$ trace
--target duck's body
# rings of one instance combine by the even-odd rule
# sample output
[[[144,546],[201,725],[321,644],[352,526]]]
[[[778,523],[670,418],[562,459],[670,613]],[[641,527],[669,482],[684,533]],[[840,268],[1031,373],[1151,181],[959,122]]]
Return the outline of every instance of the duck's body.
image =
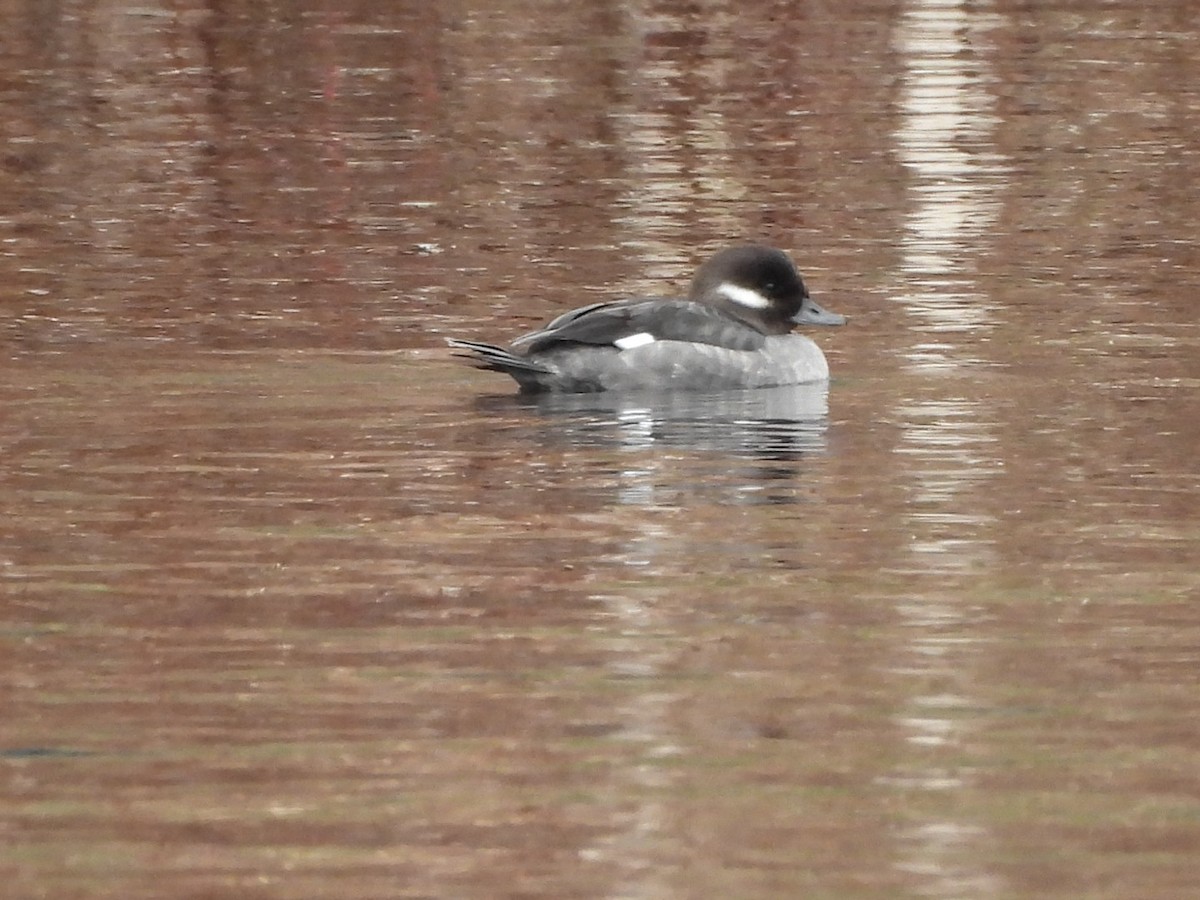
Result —
[[[509,348],[451,338],[449,346],[466,352],[478,366],[511,374],[524,391],[589,392],[675,389],[710,390],[765,387],[826,380],[830,372],[820,348],[808,338],[788,333],[798,324],[843,324],[844,317],[824,310],[812,301],[791,260],[781,251],[754,244],[729,248],[714,256],[698,270],[687,299],[634,299],[594,304],[561,315],[542,328],[516,339]]]

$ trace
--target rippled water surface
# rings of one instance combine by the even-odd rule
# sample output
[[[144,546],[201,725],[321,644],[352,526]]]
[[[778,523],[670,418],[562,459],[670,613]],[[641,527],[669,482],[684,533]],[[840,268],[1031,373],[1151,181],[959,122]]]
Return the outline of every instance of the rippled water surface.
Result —
[[[728,2],[157,2],[0,0],[6,36],[0,47],[0,677],[0,869],[10,898],[1067,898],[1179,900],[1200,885],[1200,334],[1199,330],[1200,70],[1195,5],[1184,0]],[[634,292],[677,291],[712,249],[749,237],[788,249],[822,304],[851,317],[847,327],[814,332],[835,373],[830,385],[710,395],[517,398],[509,381],[451,359],[444,336],[504,340],[569,307]]]

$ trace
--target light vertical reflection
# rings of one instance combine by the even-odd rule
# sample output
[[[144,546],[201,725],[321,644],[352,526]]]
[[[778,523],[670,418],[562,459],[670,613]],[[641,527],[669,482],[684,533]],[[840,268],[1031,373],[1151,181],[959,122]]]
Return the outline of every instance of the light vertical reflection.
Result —
[[[688,278],[692,261],[682,249],[695,242],[687,238],[698,210],[702,208],[705,223],[718,234],[746,234],[747,223],[734,204],[712,201],[741,199],[748,191],[736,165],[733,140],[720,100],[725,90],[737,21],[722,0],[701,0],[699,21],[705,22],[704,45],[699,63],[662,48],[652,49],[654,34],[687,34],[692,13],[634,3],[627,7],[629,31],[642,49],[642,57],[630,62],[639,75],[629,102],[612,117],[627,157],[625,189],[619,205],[623,211],[613,222],[627,237],[621,243],[640,259],[641,278],[625,287],[631,293],[662,290],[662,280]],[[698,92],[689,81],[704,80],[704,89]],[[635,88],[638,83],[653,87],[644,93]],[[696,102],[697,96],[714,98],[706,102]]]
[[[901,94],[902,121],[896,137],[899,158],[909,172],[912,205],[906,216],[900,267],[909,290],[902,301],[928,337],[907,353],[911,366],[941,368],[977,361],[963,358],[964,347],[949,336],[969,332],[979,339],[994,324],[984,299],[972,291],[973,258],[998,212],[997,190],[1005,175],[1003,161],[990,145],[997,118],[991,110],[991,98],[984,89],[986,60],[971,51],[980,49],[973,37],[994,18],[956,0],[913,0],[897,31],[896,44],[907,71]]]
[[[988,91],[987,29],[997,18],[962,0],[912,0],[896,31],[895,43],[905,69],[900,102],[902,117],[896,136],[897,154],[908,171],[911,206],[906,218],[900,267],[905,282],[901,302],[916,321],[917,339],[905,354],[910,370],[918,374],[943,375],[980,365],[975,355],[994,323],[986,299],[977,289],[974,267],[995,218],[1006,168],[992,141],[997,120]],[[959,572],[978,564],[991,545],[973,536],[992,521],[965,506],[966,493],[994,468],[992,424],[972,398],[943,396],[911,401],[905,410],[903,440],[898,452],[906,455],[916,483],[913,494],[913,568],[925,572]]]
[[[902,244],[903,303],[918,336],[905,355],[911,373],[930,376],[928,395],[910,401],[900,411],[906,425],[897,451],[911,476],[909,573],[917,577],[961,575],[980,564],[992,549],[980,535],[992,520],[971,506],[975,486],[995,469],[993,425],[975,398],[946,396],[940,376],[978,367],[982,360],[975,355],[993,325],[991,312],[975,281],[975,264],[996,217],[1005,168],[992,143],[997,118],[986,86],[990,70],[987,30],[998,21],[985,4],[966,0],[910,0],[895,32],[895,46],[902,61],[901,124],[895,136],[898,156],[908,172],[910,204]],[[900,791],[951,792],[969,784],[971,772],[949,762],[943,754],[962,745],[981,703],[969,694],[963,674],[976,647],[970,609],[926,590],[896,608],[912,635],[896,668],[919,686],[896,717],[912,753],[885,782]],[[920,880],[922,894],[945,897],[994,895],[1002,888],[997,877],[973,863],[971,850],[988,836],[976,823],[932,815],[906,832],[899,866]]]

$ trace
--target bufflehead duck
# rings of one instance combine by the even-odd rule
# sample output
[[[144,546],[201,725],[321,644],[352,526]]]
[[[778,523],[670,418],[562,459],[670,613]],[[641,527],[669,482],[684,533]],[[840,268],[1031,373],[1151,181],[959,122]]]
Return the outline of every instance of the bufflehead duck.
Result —
[[[517,338],[508,348],[473,341],[448,339],[449,345],[483,368],[507,373],[519,383],[522,392],[580,392],[676,389],[713,390],[766,387],[828,380],[829,368],[821,349],[807,337],[790,333],[797,324],[841,325],[846,317],[825,310],[813,301],[790,258],[780,250],[754,243],[726,248],[705,262],[695,274],[687,299],[637,298],[592,304],[560,315],[542,328]]]

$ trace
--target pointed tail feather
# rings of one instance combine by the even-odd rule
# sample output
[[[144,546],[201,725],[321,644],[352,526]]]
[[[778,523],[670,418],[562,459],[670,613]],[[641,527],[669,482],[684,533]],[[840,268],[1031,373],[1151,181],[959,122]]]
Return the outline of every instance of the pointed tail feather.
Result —
[[[453,349],[463,351],[459,355],[470,360],[481,368],[505,372],[516,376],[516,373],[553,374],[553,370],[532,360],[515,354],[501,347],[480,342],[448,338],[446,343]]]

